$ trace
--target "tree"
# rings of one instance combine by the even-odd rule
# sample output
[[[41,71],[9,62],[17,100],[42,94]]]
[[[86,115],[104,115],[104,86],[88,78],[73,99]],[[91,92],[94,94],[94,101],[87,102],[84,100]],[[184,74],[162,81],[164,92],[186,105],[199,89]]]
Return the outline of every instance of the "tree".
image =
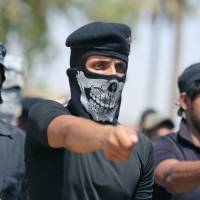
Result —
[[[131,26],[135,23],[139,15],[142,8],[143,2],[144,0],[139,1],[135,0],[132,1],[128,0],[104,0],[98,1],[90,0],[86,0],[82,1],[80,0],[76,3],[83,9],[81,9],[88,18],[94,20],[99,20],[125,23],[130,25]]]
[[[170,24],[174,26],[175,37],[174,38],[174,45],[173,49],[174,51],[172,63],[172,71],[170,85],[171,83],[170,92],[171,96],[169,101],[169,112],[171,117],[174,117],[175,111],[175,104],[177,97],[177,78],[180,70],[180,66],[181,42],[182,28],[182,24],[184,17],[184,13],[190,13],[190,11],[194,10],[193,4],[187,0],[152,0],[148,3],[152,6],[151,7],[152,31],[152,43],[150,53],[151,51],[150,66],[150,70],[155,73],[152,80],[151,72],[149,74],[148,91],[148,95],[147,99],[153,99],[155,96],[154,88],[156,84],[158,66],[157,60],[159,56],[158,54],[159,50],[159,36],[161,33],[161,25],[159,20],[165,18],[170,22]]]
[[[59,11],[67,14],[69,7],[73,5],[72,0],[26,0],[28,1],[20,0],[0,0],[0,41],[4,43],[4,44],[8,43],[8,39],[10,39],[10,35],[15,35],[18,39],[25,53],[26,62],[28,63],[28,67],[27,71],[29,74],[32,68],[32,63],[35,56],[40,54],[45,51],[45,50],[48,45],[48,27],[46,18],[49,10],[59,10]]]

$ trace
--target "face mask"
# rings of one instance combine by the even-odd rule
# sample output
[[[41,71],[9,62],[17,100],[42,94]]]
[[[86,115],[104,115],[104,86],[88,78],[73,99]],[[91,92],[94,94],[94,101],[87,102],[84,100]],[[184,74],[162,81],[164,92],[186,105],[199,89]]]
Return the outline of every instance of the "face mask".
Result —
[[[4,117],[9,120],[13,120],[13,122],[17,120],[15,119],[20,115],[21,111],[21,90],[17,88],[10,88],[12,89],[2,90],[3,103],[0,106],[0,113],[5,115],[2,115],[2,119]]]
[[[78,107],[77,99],[81,105],[90,117],[94,120],[98,122],[106,122],[114,124],[117,122],[121,101],[121,95],[125,80],[125,78],[120,78],[116,76],[109,76],[96,74],[86,71],[79,70],[74,68],[72,70],[70,67],[67,71],[71,88],[71,95],[72,97],[71,101],[76,101],[77,103],[73,105]],[[79,113],[76,113],[79,115],[84,111],[80,112],[81,109],[79,107]]]

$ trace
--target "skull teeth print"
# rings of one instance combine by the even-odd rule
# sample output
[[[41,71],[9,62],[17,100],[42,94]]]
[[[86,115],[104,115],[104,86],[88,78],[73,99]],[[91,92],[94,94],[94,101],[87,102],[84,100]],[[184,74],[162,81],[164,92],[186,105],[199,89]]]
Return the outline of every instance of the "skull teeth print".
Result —
[[[93,85],[90,92],[90,96],[95,103],[101,107],[108,108],[114,108],[114,100],[116,99],[112,99],[108,96],[106,97],[105,95],[101,95],[102,93],[99,88],[94,88]]]
[[[78,71],[76,76],[81,92],[81,102],[89,114],[91,114],[94,120],[99,121],[108,121],[112,122],[114,118],[116,112],[119,106],[119,101],[121,94],[123,88],[124,82],[120,82],[115,79],[110,80],[102,79],[97,79],[87,78],[83,72],[82,71]]]

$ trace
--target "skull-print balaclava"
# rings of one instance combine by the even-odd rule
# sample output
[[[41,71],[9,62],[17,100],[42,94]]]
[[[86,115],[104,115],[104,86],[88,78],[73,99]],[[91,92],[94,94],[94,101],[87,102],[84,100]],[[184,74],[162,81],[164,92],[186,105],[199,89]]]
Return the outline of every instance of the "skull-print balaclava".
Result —
[[[128,53],[118,51],[117,46],[111,48],[107,48],[108,40],[104,41],[104,40],[101,41],[103,45],[101,48],[97,47],[96,48],[96,44],[91,45],[91,47],[83,46],[77,48],[69,45],[69,41],[72,40],[68,38],[66,44],[71,47],[70,67],[67,71],[68,76],[71,90],[71,98],[68,104],[68,108],[72,114],[83,117],[92,119],[97,122],[109,124],[116,124],[118,119],[121,101],[121,96],[126,77],[121,78],[117,76],[113,75],[102,75],[93,73],[87,70],[85,64],[88,57],[94,55],[101,55],[110,57],[120,59],[128,63]],[[116,43],[122,43],[125,39],[121,38],[121,40],[118,38]],[[97,42],[99,32],[98,32],[93,42]],[[88,25],[95,27],[101,22],[97,22],[97,24]],[[113,30],[108,30],[112,33],[109,37],[113,35],[114,36]],[[101,34],[106,31],[101,30]],[[107,25],[109,24],[103,24],[103,26]],[[128,38],[127,34],[125,38]],[[84,31],[79,31],[82,33]]]
[[[85,66],[85,59],[83,59],[83,62],[77,63],[78,59],[76,59],[76,65],[67,70],[67,72],[69,79],[71,91],[71,100],[69,104],[71,104],[71,109],[75,112],[74,114],[80,115],[84,117],[92,117],[93,120],[104,123],[116,123],[118,117],[120,106],[121,99],[121,95],[125,80],[125,78],[120,78],[116,76],[111,76],[95,74],[87,70]],[[99,55],[99,52],[97,53],[95,55]],[[80,58],[79,56],[79,61],[81,61]],[[94,55],[93,51],[92,55]]]

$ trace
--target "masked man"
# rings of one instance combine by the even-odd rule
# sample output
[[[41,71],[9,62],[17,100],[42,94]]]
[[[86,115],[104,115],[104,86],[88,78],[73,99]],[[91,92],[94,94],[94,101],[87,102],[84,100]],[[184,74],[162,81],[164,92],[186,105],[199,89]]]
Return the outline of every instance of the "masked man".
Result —
[[[178,113],[182,118],[179,130],[177,134],[170,134],[159,139],[154,143],[155,149],[155,182],[156,180],[154,200],[199,200],[200,196],[200,63],[189,66],[179,77],[178,83],[180,94],[180,108]]]
[[[0,119],[0,200],[25,200],[26,196],[25,185],[25,173],[24,152],[24,141],[25,137],[23,132],[18,128],[3,120],[5,118],[1,112]],[[6,50],[3,45],[0,44],[0,90],[5,79],[5,67],[3,62],[6,54]],[[0,94],[0,103],[3,103],[1,96],[1,91]]]
[[[0,105],[0,111],[1,119],[6,122],[10,124],[17,125],[16,120],[21,113],[22,107],[21,103],[22,97],[22,91],[24,84],[23,78],[24,72],[23,65],[24,67],[22,60],[18,57],[13,55],[9,55],[7,54],[4,61],[5,69],[5,75],[6,79],[2,87],[2,97],[4,101],[4,103]]]
[[[46,199],[51,200],[108,200],[112,199],[119,200],[149,200],[152,196],[153,170],[152,147],[150,143],[142,134],[139,137],[136,132],[127,126],[121,125],[117,121],[120,108],[121,96],[122,90],[126,79],[126,75],[128,64],[128,56],[130,51],[131,31],[129,27],[123,24],[111,23],[96,22],[85,25],[74,32],[67,38],[66,45],[71,48],[70,67],[67,71],[71,89],[71,98],[66,108],[58,103],[51,101],[47,101],[33,106],[30,111],[29,116],[27,141],[26,146],[26,163],[28,178],[29,196],[30,200],[42,200]]]

